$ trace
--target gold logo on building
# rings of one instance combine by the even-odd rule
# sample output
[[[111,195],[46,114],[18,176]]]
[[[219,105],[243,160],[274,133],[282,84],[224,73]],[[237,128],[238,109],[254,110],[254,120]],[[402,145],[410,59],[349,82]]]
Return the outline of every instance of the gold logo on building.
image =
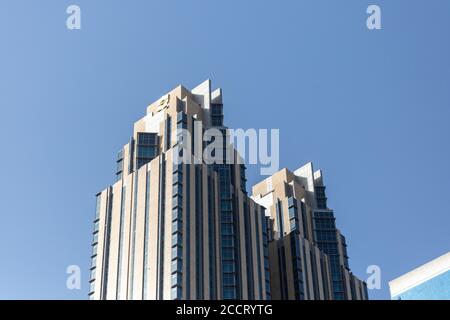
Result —
[[[168,94],[162,97],[158,100],[158,104],[157,111],[159,111],[167,107],[170,101],[170,95]]]

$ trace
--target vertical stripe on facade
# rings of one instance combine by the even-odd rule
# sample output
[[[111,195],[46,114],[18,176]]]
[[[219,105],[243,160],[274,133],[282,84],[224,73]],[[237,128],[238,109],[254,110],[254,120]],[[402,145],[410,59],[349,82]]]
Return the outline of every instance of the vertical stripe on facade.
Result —
[[[166,162],[163,154],[160,158],[160,168],[159,191],[160,191],[158,199],[158,223],[157,258],[157,278],[156,295],[157,299],[163,299],[163,295],[164,279],[163,275],[164,261],[164,229],[165,205],[166,171]]]
[[[117,280],[116,299],[121,299],[122,297],[121,285],[122,283],[122,266],[123,250],[125,219],[125,209],[126,191],[126,187],[125,184],[122,188],[121,200],[120,215],[119,239],[118,254],[117,276]]]
[[[149,222],[150,200],[150,173],[146,165],[146,178],[145,203],[145,213],[144,224],[145,222],[144,229],[144,242],[143,251],[144,249],[143,257],[144,255],[143,264],[143,277],[142,296],[144,300],[148,298],[148,274],[149,270],[148,261],[148,253],[149,231]]]

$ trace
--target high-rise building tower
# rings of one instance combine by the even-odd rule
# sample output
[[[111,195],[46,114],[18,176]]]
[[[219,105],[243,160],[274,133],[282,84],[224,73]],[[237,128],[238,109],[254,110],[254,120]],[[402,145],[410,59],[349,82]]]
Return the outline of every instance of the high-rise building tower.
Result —
[[[271,291],[273,299],[308,299],[363,300],[368,299],[366,284],[351,273],[348,262],[345,238],[336,227],[333,210],[328,208],[321,170],[314,171],[312,163],[308,163],[294,172],[284,169],[274,174],[253,187],[253,199],[267,209],[266,215],[270,216],[269,227],[269,254]]]
[[[226,138],[228,129],[223,126],[222,90],[211,91],[211,84],[209,80],[191,91],[179,86],[148,107],[146,116],[135,123],[132,138],[117,155],[117,181],[97,195],[97,206],[94,224],[90,288],[90,299],[270,299],[270,292],[266,219],[264,209],[247,196],[245,182],[245,168],[242,164],[219,163],[207,164],[198,157],[209,143],[195,138],[196,133],[202,134],[206,129],[215,128]],[[223,153],[231,152],[231,158],[237,159],[237,154],[224,138]],[[189,133],[193,139],[185,138],[185,132]],[[174,161],[181,158],[189,161]]]

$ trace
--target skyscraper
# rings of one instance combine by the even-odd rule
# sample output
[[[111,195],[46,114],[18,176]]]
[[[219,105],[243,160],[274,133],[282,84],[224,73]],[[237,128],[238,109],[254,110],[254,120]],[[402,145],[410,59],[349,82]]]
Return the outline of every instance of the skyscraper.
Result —
[[[253,197],[248,197],[246,189],[245,167],[231,143],[230,131],[223,124],[222,89],[212,91],[209,79],[191,91],[180,85],[147,107],[147,114],[135,123],[131,139],[118,153],[116,161],[116,182],[98,194],[93,234],[92,257],[89,295],[91,299],[294,299],[302,300],[327,299],[367,299],[366,285],[351,273],[348,264],[345,239],[336,228],[333,211],[328,209],[321,172],[314,172],[311,163],[293,172],[283,169],[253,187]]]
[[[247,196],[245,182],[245,167],[240,164],[219,163],[207,164],[198,157],[209,143],[191,137],[210,128],[217,128],[224,138],[223,153],[235,159],[239,156],[228,144],[226,128],[223,124],[222,89],[212,91],[209,79],[191,91],[179,86],[147,107],[147,115],[135,123],[132,138],[119,152],[117,158],[116,183],[97,194],[97,206],[94,224],[90,288],[90,299],[270,299],[270,288],[268,272],[266,221],[264,210]]]
[[[269,254],[271,291],[273,299],[306,299],[364,300],[368,299],[366,284],[351,273],[348,262],[345,238],[336,227],[333,209],[328,209],[325,189],[321,170],[315,171],[311,162],[293,172],[283,169],[253,187],[253,199],[268,210],[266,214],[270,217],[269,226]]]

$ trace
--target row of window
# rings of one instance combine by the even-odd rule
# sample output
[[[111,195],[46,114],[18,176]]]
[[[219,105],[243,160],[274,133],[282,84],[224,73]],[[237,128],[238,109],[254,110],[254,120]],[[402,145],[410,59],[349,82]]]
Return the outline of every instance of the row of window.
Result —
[[[301,234],[301,228],[303,225],[303,233],[304,237],[307,237],[308,233],[307,225],[306,210],[305,206],[302,201],[298,201],[293,197],[289,197],[288,200],[288,205],[290,224],[290,228],[291,232],[296,231]],[[301,208],[301,218],[299,215],[297,202],[300,204]],[[302,225],[300,225],[300,218],[302,221]]]
[[[171,241],[172,247],[171,260],[172,258],[171,271],[171,299],[182,299],[182,276],[183,256],[182,237],[183,233],[182,229],[183,225],[182,225],[183,189],[183,165],[181,164],[173,167],[173,183],[172,187],[173,191],[172,206],[172,236]]]
[[[123,175],[124,165],[124,152],[122,148],[118,153],[117,157],[116,166],[116,171],[117,181],[121,179],[122,179]]]
[[[335,242],[337,241],[336,234],[336,230],[316,230],[315,233],[317,242]]]
[[[231,201],[229,200],[223,200],[225,201],[221,201],[221,210],[230,210],[228,211],[223,211],[221,215],[221,222],[226,223],[233,223],[234,221],[231,205]],[[224,203],[227,203],[225,206]]]
[[[97,259],[98,244],[99,224],[100,213],[101,205],[101,194],[96,195],[96,204],[95,215],[93,235],[93,239],[91,255],[91,259],[90,280],[90,284],[89,295],[92,300],[94,296],[93,294],[95,289],[95,279]]]
[[[325,190],[325,186],[316,186],[314,187],[315,191],[315,194],[316,198],[326,198]]]
[[[304,300],[303,276],[302,271],[301,256],[299,240],[297,235],[293,233],[291,236],[291,244],[292,264],[293,268],[294,280],[295,298],[298,300]]]
[[[241,164],[240,166],[239,164],[240,174],[240,184],[241,190],[245,193],[247,193],[246,188],[246,181],[247,181],[245,173],[246,168],[245,165]]]
[[[297,231],[300,232],[299,227],[298,215],[296,201],[294,198],[290,197],[289,199],[288,197],[288,203],[289,207],[288,210],[290,227],[290,231],[293,232]]]
[[[316,198],[317,202],[317,205],[318,209],[326,209],[327,207],[327,199],[325,198]]]
[[[158,148],[157,146],[138,145],[138,158],[143,158],[152,159],[156,157]]]
[[[210,297],[212,300],[217,299],[216,288],[216,250],[216,245],[215,238],[217,234],[215,226],[215,186],[212,175],[212,171],[211,168],[208,168],[208,225],[209,254],[209,279]]]
[[[137,141],[138,145],[147,145],[154,146],[158,144],[158,137],[156,133],[140,133],[139,132]]]
[[[262,235],[263,243],[264,263],[265,281],[265,285],[266,297],[268,300],[271,299],[270,274],[269,267],[269,258],[268,243],[269,239],[268,234],[270,234],[271,233],[270,228],[270,218],[265,216],[265,212],[263,208],[261,208],[262,213],[261,211]]]
[[[314,213],[314,217],[317,218],[329,218],[334,219],[333,211],[315,211]]]
[[[328,229],[335,230],[336,228],[334,219],[314,219],[314,225],[315,229],[319,229],[323,230],[324,229]]]
[[[211,104],[211,122],[212,126],[223,126],[223,105],[221,104]]]
[[[222,165],[215,165],[215,168],[218,174],[220,190],[220,214],[223,219],[221,218],[221,242],[222,280],[222,289],[223,299],[236,299],[237,295],[236,260],[234,226],[234,219],[232,211],[233,203],[231,193],[231,170],[230,166],[221,164]]]

